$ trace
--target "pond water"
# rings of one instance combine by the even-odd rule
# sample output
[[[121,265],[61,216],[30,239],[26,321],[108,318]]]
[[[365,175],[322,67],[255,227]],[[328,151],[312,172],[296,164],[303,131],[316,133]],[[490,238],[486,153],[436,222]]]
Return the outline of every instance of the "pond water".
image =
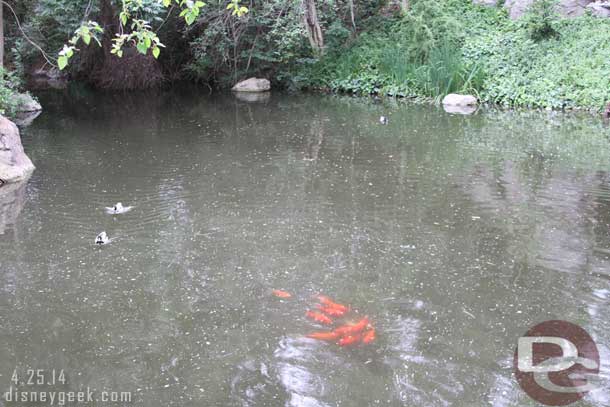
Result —
[[[580,324],[596,340],[606,373],[610,367],[610,133],[596,118],[551,113],[484,111],[470,117],[450,115],[435,107],[336,97],[274,94],[271,98],[253,103],[189,88],[180,92],[108,95],[73,93],[40,95],[45,111],[31,126],[22,130],[25,148],[38,168],[26,186],[4,193],[12,197],[0,215],[0,392],[8,391],[14,370],[27,375],[27,369],[64,370],[66,383],[47,384],[45,389],[132,392],[132,406],[536,406],[512,377],[513,354],[518,338],[536,323],[556,318]],[[373,345],[344,348],[304,337],[322,329],[304,318],[320,292],[370,317],[378,333]],[[608,373],[600,375],[602,386],[574,405],[610,406]],[[120,216],[107,215],[103,208],[119,201],[135,208]],[[96,247],[93,238],[104,229],[113,240],[108,246]],[[294,297],[284,301],[272,295],[273,288],[289,291]],[[38,391],[42,386],[22,385],[19,390]],[[381,114],[390,117],[387,127],[378,123]]]

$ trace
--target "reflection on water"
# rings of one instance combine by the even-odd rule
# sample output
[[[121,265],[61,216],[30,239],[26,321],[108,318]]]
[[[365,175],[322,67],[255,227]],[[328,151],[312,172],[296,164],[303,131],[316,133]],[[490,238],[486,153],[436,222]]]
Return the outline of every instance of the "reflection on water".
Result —
[[[15,223],[24,205],[26,199],[25,194],[27,180],[18,183],[6,184],[0,184],[0,235],[4,234],[7,228]]]
[[[0,236],[0,338],[0,391],[7,391],[13,368],[65,369],[69,378],[66,389],[91,388],[133,392],[134,405],[159,406],[404,406],[535,405],[518,387],[512,376],[512,357],[517,338],[535,323],[556,318],[578,322],[597,340],[604,365],[609,366],[610,231],[609,130],[589,118],[542,113],[480,112],[472,116],[449,115],[437,108],[316,96],[271,96],[254,104],[229,95],[201,96],[193,91],[181,94],[41,96],[48,108],[24,133],[24,145],[38,168],[16,204],[2,205]],[[373,347],[346,349],[303,337],[315,329],[303,314],[313,295],[322,291],[374,319],[378,337]],[[136,208],[120,216],[108,216],[103,209],[119,201]],[[581,405],[609,405],[607,392],[591,392]],[[94,247],[92,238],[103,229],[115,240],[103,248]],[[281,301],[270,295],[275,288],[291,291],[293,300]],[[387,127],[377,123],[381,114],[391,116]]]

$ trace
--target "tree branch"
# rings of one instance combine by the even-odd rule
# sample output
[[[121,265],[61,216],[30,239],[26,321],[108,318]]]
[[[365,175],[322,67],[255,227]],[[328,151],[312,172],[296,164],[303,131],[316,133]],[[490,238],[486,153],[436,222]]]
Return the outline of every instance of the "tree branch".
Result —
[[[37,44],[27,36],[21,25],[17,15],[12,6],[3,0],[0,1],[3,5],[7,6],[12,13],[15,19],[17,26],[21,33],[24,38],[32,45],[39,50],[46,61],[53,67],[57,68],[57,65],[51,60],[43,49]]]

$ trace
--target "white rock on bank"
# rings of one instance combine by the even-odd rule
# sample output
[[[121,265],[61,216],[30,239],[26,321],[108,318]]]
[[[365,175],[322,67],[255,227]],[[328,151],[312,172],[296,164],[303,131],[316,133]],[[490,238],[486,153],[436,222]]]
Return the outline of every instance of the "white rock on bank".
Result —
[[[456,106],[477,106],[477,98],[471,95],[449,94],[443,98],[442,103],[443,105]]]
[[[0,184],[7,183],[17,182],[28,178],[35,169],[34,165],[24,151],[21,140],[18,128],[13,122],[0,115]]]
[[[41,111],[42,109],[41,105],[30,95],[26,93],[16,95],[17,107],[16,111],[21,112],[30,112]]]
[[[265,92],[271,90],[270,81],[263,78],[250,78],[243,81],[237,83],[232,89],[233,91],[244,92]]]

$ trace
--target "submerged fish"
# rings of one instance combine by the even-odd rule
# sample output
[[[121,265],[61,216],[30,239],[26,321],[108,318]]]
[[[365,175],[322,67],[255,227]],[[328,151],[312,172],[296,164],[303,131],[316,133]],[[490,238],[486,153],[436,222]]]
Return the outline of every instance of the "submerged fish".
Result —
[[[338,339],[339,335],[334,332],[316,332],[311,334],[307,335],[308,338],[319,340],[328,341],[333,341]]]
[[[361,319],[361,320],[354,324],[348,324],[337,328],[332,332],[336,332],[340,336],[347,336],[359,333],[366,329],[369,324],[368,316]]]
[[[315,321],[316,322],[323,324],[328,325],[332,324],[332,320],[330,318],[323,314],[318,312],[311,311],[307,311],[306,314],[307,317]]]
[[[279,298],[285,299],[293,297],[292,296],[292,294],[282,290],[274,289],[272,292],[272,294]]]
[[[328,306],[325,306],[318,304],[315,307],[324,313],[330,316],[336,317],[340,317],[344,316],[346,312],[343,310],[337,308],[333,308]]]
[[[375,341],[376,337],[375,333],[375,329],[371,327],[368,331],[365,332],[362,338],[362,343],[367,344],[369,344]]]
[[[338,310],[342,310],[344,313],[349,311],[349,307],[346,306],[338,303],[333,302],[329,297],[322,295],[318,295],[317,298],[322,304],[329,308],[338,309]]]
[[[348,346],[356,344],[361,340],[361,336],[359,333],[355,333],[355,334],[344,336],[336,343],[340,346]]]

